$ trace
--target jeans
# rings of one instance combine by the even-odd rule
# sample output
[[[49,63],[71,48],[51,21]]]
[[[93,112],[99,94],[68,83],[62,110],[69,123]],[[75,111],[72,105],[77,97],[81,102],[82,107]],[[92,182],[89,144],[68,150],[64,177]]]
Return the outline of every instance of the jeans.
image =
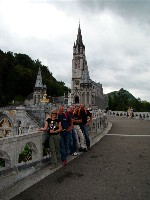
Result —
[[[70,154],[74,154],[72,153],[76,152],[77,146],[77,142],[76,133],[74,129],[72,129],[69,134],[69,146]]]
[[[89,131],[88,133],[90,127],[88,126],[90,125],[80,125],[80,127],[85,137],[86,143],[87,148],[91,147],[90,146]]]
[[[60,135],[61,135],[60,148],[61,159],[62,161],[66,160],[68,154],[69,146],[69,136],[70,132],[65,130],[66,131],[62,131]]]

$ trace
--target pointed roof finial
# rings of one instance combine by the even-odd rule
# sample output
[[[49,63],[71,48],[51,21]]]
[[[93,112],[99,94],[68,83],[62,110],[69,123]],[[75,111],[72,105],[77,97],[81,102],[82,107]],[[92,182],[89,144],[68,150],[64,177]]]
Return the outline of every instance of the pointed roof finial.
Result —
[[[76,42],[75,47],[78,46],[79,50],[82,46],[84,50],[85,48],[85,47],[82,40],[82,36],[80,26],[80,18],[79,20],[79,24],[78,31],[77,38]]]
[[[78,31],[81,32],[80,22],[80,18],[79,20],[79,26]]]
[[[80,18],[79,20],[79,26],[78,31],[78,35],[81,35],[81,31],[80,24]]]

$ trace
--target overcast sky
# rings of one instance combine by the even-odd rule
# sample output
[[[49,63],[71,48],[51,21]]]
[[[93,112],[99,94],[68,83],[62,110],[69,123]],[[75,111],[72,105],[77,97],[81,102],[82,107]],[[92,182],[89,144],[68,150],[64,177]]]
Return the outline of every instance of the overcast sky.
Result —
[[[111,0],[107,1],[95,0],[35,0],[0,0],[0,49],[5,52],[10,51],[14,53],[21,53],[29,55],[34,60],[39,59],[43,65],[47,66],[57,80],[65,82],[66,86],[71,87],[73,49],[73,45],[76,40],[80,19],[80,24],[83,41],[85,48],[85,52],[89,70],[90,78],[94,81],[102,83],[105,94],[113,91],[117,91],[121,88],[127,90],[136,97],[150,102],[150,27],[150,1],[138,0]]]

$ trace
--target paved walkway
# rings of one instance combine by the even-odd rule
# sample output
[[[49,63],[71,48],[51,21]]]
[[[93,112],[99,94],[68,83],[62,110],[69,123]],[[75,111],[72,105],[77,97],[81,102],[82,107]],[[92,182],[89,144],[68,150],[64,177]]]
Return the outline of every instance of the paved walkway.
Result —
[[[150,121],[139,120],[113,117],[108,119],[112,124],[111,130],[98,142],[92,147],[92,150],[82,154],[70,162],[66,167],[62,167],[44,178],[40,181],[27,189],[13,198],[11,200],[95,200],[93,199],[101,200],[150,200]],[[3,199],[7,199],[4,196]]]

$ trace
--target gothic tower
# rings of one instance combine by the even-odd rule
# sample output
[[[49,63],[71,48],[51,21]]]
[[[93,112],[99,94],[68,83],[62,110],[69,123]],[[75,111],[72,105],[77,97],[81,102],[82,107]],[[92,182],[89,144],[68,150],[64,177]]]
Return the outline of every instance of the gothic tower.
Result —
[[[87,63],[85,53],[85,47],[82,40],[82,36],[80,27],[80,23],[79,25],[77,39],[75,43],[74,42],[73,50],[72,69],[72,75],[71,94],[71,99],[72,103],[83,103],[86,105],[87,105],[91,104],[92,92],[91,90],[92,84],[91,85],[92,82],[90,78]]]
[[[33,97],[34,101],[34,105],[39,103],[43,97],[46,93],[46,89],[47,89],[46,85],[43,85],[42,80],[41,71],[40,66],[39,68],[36,81],[34,89]]]

